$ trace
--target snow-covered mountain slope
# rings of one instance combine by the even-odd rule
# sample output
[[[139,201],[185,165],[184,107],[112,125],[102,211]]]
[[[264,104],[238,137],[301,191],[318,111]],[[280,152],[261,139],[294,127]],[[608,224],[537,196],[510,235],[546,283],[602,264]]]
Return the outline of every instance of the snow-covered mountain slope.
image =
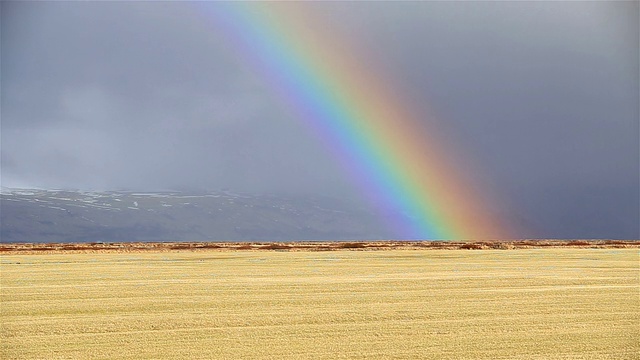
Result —
[[[168,192],[143,193],[137,192],[95,192],[60,190],[18,189],[3,188],[0,197],[0,241],[5,242],[119,241],[191,241],[258,240],[335,240],[358,239],[385,239],[391,236],[378,216],[367,209],[326,197],[294,197],[240,194],[228,192],[202,193]]]

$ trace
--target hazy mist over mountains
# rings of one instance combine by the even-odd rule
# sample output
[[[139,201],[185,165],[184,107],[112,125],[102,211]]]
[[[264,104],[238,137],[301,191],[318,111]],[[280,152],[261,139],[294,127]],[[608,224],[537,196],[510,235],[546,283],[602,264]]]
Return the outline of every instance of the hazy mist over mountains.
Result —
[[[212,19],[191,2],[1,2],[0,7],[1,63],[0,181],[3,188],[0,200],[1,241],[243,240],[368,239],[396,238],[402,235],[385,222],[385,213],[340,163],[338,156],[276,97],[270,84],[218,35]],[[362,64],[375,63],[392,82],[393,92],[413,106],[435,116],[423,121],[437,123],[438,138],[454,147],[472,167],[466,175],[471,184],[486,183],[497,198],[484,208],[513,226],[517,238],[596,238],[635,239],[640,237],[639,2],[313,2],[304,4],[323,26],[330,27],[364,51],[351,54]],[[217,11],[215,2],[203,4]]]
[[[90,242],[151,241],[268,241],[378,239],[391,239],[394,234],[385,227],[380,216],[363,207],[357,207],[339,200],[323,197],[283,196],[238,194],[230,192],[126,192],[120,191],[102,192],[47,190],[3,189],[0,217],[2,225],[0,235],[5,242]]]

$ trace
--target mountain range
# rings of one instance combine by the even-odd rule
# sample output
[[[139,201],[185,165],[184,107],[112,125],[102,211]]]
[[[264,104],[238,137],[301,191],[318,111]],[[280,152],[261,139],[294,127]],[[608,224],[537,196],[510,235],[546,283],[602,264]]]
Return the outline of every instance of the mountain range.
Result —
[[[86,242],[157,241],[267,241],[381,239],[389,239],[393,236],[382,220],[381,216],[370,209],[335,198],[319,196],[289,196],[242,194],[227,191],[203,192],[166,191],[160,192],[51,190],[2,188],[0,195],[0,242]]]

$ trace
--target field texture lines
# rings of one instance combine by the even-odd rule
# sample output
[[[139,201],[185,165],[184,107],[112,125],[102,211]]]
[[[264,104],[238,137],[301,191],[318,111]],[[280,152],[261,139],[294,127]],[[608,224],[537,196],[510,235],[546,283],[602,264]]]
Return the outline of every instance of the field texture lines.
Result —
[[[606,249],[551,248],[510,250],[426,250],[299,252],[255,251],[231,251],[52,254],[4,255],[0,258],[1,284],[0,359],[195,359],[640,359],[640,269],[638,248]]]

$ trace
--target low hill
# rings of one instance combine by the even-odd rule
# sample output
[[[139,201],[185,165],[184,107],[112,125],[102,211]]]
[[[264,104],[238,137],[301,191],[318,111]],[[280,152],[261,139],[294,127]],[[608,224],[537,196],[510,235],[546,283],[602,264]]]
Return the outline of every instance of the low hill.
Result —
[[[332,240],[363,239],[385,239],[391,236],[379,216],[364,208],[336,199],[325,197],[304,197],[240,194],[225,192],[190,193],[186,192],[164,192],[142,193],[121,191],[117,192],[95,192],[60,190],[9,189],[3,188],[0,198],[1,242],[73,242],[168,241],[281,241],[325,239]]]

